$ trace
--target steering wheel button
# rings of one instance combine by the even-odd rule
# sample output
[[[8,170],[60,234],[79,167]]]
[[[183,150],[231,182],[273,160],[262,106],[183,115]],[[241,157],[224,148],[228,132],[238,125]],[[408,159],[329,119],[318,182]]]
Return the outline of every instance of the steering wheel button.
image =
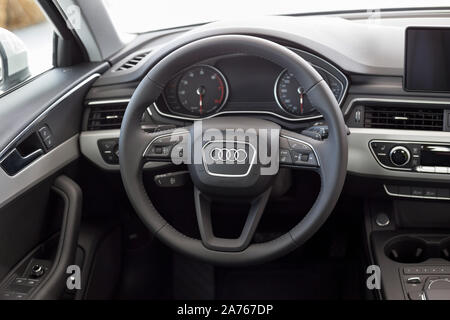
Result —
[[[288,139],[284,137],[280,137],[279,144],[280,149],[290,149],[289,139],[288,141]]]
[[[289,150],[284,149],[280,149],[280,161],[281,163],[285,163],[292,164],[292,159]]]
[[[291,140],[290,139],[289,143],[292,149],[301,152],[309,152],[311,151],[310,147],[302,143]]]
[[[300,161],[301,153],[300,153],[296,151],[291,151],[292,159],[293,162],[296,163]]]
[[[309,160],[309,155],[307,154],[302,154],[300,160],[303,162],[308,162]]]
[[[169,145],[178,143],[180,141],[179,137],[175,136],[164,136],[166,137],[157,138],[154,142],[155,144],[162,145]]]

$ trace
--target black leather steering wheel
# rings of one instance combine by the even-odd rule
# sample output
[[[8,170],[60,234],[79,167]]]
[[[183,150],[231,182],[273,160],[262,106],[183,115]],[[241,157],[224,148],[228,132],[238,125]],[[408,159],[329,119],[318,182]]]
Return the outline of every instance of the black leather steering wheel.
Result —
[[[210,263],[222,265],[245,265],[264,262],[281,256],[301,245],[311,237],[326,220],[336,204],[342,189],[346,175],[348,151],[347,132],[342,113],[330,89],[320,75],[302,58],[283,46],[264,39],[241,35],[221,35],[198,40],[183,46],[160,60],[140,83],[127,107],[122,124],[119,145],[120,169],[123,182],[129,198],[137,213],[149,229],[163,242],[175,250]],[[217,117],[197,122],[188,127],[156,133],[147,133],[141,128],[140,121],[143,113],[161,94],[165,86],[175,74],[192,65],[213,57],[241,53],[267,59],[290,71],[304,88],[311,102],[323,116],[329,128],[328,138],[323,141],[318,141],[297,133],[281,129],[277,124],[266,120],[247,117]],[[307,215],[286,234],[265,243],[250,244],[269,197],[274,176],[278,173],[280,155],[280,154],[299,155],[289,166],[300,169],[304,168],[316,170],[321,176],[321,187],[318,197]],[[195,187],[194,196],[201,239],[190,238],[176,230],[159,214],[148,197],[143,184],[142,170],[145,162],[156,161],[188,162],[189,171]],[[211,203],[218,200],[250,202],[250,211],[240,237],[236,239],[219,238],[214,235],[211,222]],[[255,132],[256,140],[218,139],[206,133],[212,130],[219,134],[231,129]],[[259,150],[263,147],[271,151],[269,159],[271,169],[261,173],[270,166],[260,160]],[[270,138],[261,136],[263,131],[270,132]],[[218,156],[219,151],[222,162],[214,162]],[[239,161],[238,153],[245,154]],[[300,160],[301,154],[309,156]]]

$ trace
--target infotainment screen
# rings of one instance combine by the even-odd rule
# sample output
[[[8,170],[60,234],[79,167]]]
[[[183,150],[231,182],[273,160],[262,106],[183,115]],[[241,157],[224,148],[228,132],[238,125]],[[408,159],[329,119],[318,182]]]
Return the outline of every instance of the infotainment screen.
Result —
[[[406,29],[405,62],[405,71],[404,84],[405,90],[413,91],[436,92],[450,92],[450,28],[422,27],[410,27]]]

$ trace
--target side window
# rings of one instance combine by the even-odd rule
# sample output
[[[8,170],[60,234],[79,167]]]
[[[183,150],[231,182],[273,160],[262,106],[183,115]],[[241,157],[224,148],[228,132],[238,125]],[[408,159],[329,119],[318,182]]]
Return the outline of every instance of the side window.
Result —
[[[0,94],[8,90],[24,81],[30,77],[37,75],[53,67],[52,63],[53,55],[53,27],[46,18],[35,0],[0,0]]]

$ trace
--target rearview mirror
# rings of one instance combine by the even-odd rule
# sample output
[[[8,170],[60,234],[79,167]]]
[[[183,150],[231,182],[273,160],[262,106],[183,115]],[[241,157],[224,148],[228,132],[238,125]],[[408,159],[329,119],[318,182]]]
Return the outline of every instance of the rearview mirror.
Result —
[[[0,93],[4,92],[28,78],[30,74],[28,62],[28,56],[26,48],[24,44],[16,35],[5,29],[0,28]]]

